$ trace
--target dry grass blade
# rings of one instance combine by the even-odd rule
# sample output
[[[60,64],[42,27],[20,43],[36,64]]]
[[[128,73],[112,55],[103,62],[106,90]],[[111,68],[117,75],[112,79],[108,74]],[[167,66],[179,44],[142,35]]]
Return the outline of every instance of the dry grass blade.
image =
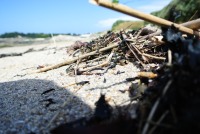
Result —
[[[149,123],[152,119],[157,108],[159,104],[161,99],[165,94],[169,88],[173,81],[174,80],[169,80],[164,89],[163,90],[162,94],[157,100],[154,104],[151,110],[147,119],[147,122],[146,122],[142,131],[142,134],[147,134],[148,129],[149,127]]]
[[[162,115],[156,123],[156,124],[160,124],[162,121],[166,116],[169,112],[170,111],[167,111],[162,114]],[[148,134],[153,134],[153,133],[158,126],[159,125],[155,125],[154,128],[153,126],[151,130],[150,130]]]

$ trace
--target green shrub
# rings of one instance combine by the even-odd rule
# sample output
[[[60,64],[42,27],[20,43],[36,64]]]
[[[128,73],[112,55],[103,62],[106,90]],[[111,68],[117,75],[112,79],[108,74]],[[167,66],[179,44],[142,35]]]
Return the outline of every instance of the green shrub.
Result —
[[[173,1],[161,10],[160,11],[152,12],[151,14],[168,20],[172,12],[171,13],[172,8],[176,9],[174,10],[181,13],[181,15],[178,19],[177,17],[176,23],[180,23],[187,22],[187,21],[195,19],[200,18],[200,7],[199,9],[200,1],[198,0],[171,0]]]
[[[8,33],[5,33],[1,35],[0,34],[0,38],[13,38],[21,36],[21,37],[34,38],[46,38],[51,37],[51,34],[37,33],[27,33],[27,34],[16,32],[12,32]]]
[[[115,22],[112,27],[112,31],[115,31],[123,29],[125,30],[126,29],[131,29],[136,30],[144,26],[144,21],[125,21],[119,20]]]
[[[117,20],[114,24],[113,22],[112,29],[113,31],[115,28],[116,27],[120,24],[126,21],[121,20]]]

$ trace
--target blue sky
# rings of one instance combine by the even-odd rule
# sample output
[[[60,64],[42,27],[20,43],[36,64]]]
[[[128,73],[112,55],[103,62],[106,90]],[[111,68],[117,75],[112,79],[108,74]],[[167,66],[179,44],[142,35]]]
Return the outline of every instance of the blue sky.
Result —
[[[109,30],[114,22],[119,19],[126,20],[135,20],[136,18],[128,16],[118,12],[98,6],[93,5],[88,2],[88,0],[0,0],[0,34],[7,32],[12,32],[17,31],[15,32],[32,33],[75,33],[79,34],[100,32],[102,31]],[[119,2],[137,10],[148,13],[162,9],[166,5],[172,0],[119,0]]]

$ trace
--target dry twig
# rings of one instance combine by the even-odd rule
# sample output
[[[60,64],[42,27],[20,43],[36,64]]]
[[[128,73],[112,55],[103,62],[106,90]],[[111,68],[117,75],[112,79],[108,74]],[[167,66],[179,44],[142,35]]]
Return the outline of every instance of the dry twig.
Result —
[[[149,127],[149,123],[152,119],[157,108],[159,104],[161,99],[166,93],[173,81],[174,80],[169,80],[165,87],[164,87],[163,91],[161,95],[154,104],[151,110],[147,119],[147,122],[145,124],[143,129],[142,134],[147,134],[147,132]]]
[[[140,50],[132,43],[131,45],[138,53],[139,54],[143,56],[153,58],[159,60],[165,60],[167,58],[163,57],[159,57],[148,54],[140,52]]]
[[[157,124],[153,127],[151,129],[148,134],[152,134],[155,130],[157,128],[158,124],[160,124],[162,121],[166,116],[169,112],[170,111],[166,111],[166,113],[165,111],[156,123]]]
[[[55,65],[50,66],[42,68],[39,70],[32,72],[33,73],[39,73],[48,71],[54,69],[61,67],[65,65],[68,65],[75,62],[80,58],[81,59],[83,59],[90,56],[98,54],[95,52],[97,51],[93,51],[89,53],[87,53],[78,57],[76,57],[72,59],[59,63]],[[109,50],[118,46],[117,42],[116,44],[111,44],[106,47],[103,48],[99,50],[99,52],[103,52]]]
[[[96,68],[107,66],[108,66],[111,61],[111,59],[114,53],[112,52],[108,57],[106,61],[98,65],[90,67],[84,69],[80,69],[80,67],[78,70],[80,73],[87,72]]]
[[[140,63],[144,68],[145,66],[145,65],[139,58],[135,52],[133,51],[128,43],[125,44],[127,45],[129,49],[135,57]]]

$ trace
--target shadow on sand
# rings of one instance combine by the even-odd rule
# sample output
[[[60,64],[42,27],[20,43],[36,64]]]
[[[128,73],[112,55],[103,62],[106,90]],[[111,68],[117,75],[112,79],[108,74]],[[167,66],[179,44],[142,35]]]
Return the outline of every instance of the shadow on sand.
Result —
[[[37,79],[25,79],[23,80],[14,81],[8,82],[0,83],[0,118],[0,133],[51,133],[55,134],[66,133],[89,133],[114,133],[116,134],[125,132],[128,133],[132,133],[133,126],[136,126],[133,120],[128,120],[122,116],[123,117],[118,117],[116,121],[109,122],[113,111],[117,109],[112,107],[105,101],[105,95],[102,94],[98,101],[95,103],[96,107],[94,111],[84,102],[78,97],[69,91],[62,87],[60,87],[53,82],[45,80]],[[124,110],[126,107],[125,105],[124,107],[119,107]],[[107,123],[104,122],[107,121]]]
[[[86,104],[79,98],[72,93],[65,89],[56,85],[54,82],[45,80],[37,79],[26,79],[22,80],[0,83],[0,125],[0,133],[30,133],[32,132],[36,133],[40,133],[58,125],[63,123],[73,121],[81,117],[90,116],[92,111],[90,107]],[[52,119],[58,112],[60,116],[56,119],[50,124],[49,124]],[[80,111],[81,108],[85,110],[78,114],[74,114],[75,111]],[[64,107],[63,108],[63,103],[66,103]]]

